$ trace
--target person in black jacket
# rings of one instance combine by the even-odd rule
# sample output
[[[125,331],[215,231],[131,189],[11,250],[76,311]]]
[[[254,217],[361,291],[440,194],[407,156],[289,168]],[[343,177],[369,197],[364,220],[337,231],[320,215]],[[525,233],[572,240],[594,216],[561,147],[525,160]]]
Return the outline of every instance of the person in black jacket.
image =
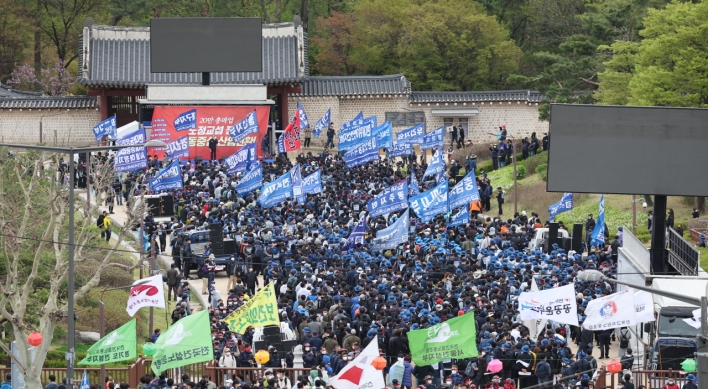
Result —
[[[498,203],[498,207],[499,215],[503,215],[504,194],[504,193],[501,187],[498,187],[497,189],[498,191],[496,197]]]
[[[543,359],[537,362],[536,367],[535,374],[538,380],[539,388],[546,388],[550,387],[550,383],[552,380],[552,370],[550,365],[547,361],[547,354],[543,353]]]
[[[517,357],[516,363],[514,369],[518,372],[519,376],[519,389],[526,388],[533,385],[534,377],[532,377],[532,370],[533,358],[530,352],[530,349],[528,345],[524,345],[521,349],[521,353]]]

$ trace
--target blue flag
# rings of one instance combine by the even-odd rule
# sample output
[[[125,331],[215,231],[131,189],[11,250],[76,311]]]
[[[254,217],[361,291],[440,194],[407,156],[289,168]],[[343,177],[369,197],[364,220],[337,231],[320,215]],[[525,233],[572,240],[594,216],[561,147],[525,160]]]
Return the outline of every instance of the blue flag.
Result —
[[[178,161],[175,160],[159,172],[154,178],[150,178],[149,181],[150,187],[152,191],[157,192],[167,190],[178,189],[183,188],[183,184],[180,165]]]
[[[364,244],[364,240],[366,229],[366,225],[365,221],[366,219],[366,215],[363,215],[352,231],[344,244],[341,249],[341,251],[347,251],[355,247],[357,243]]]
[[[131,133],[125,135],[116,141],[116,145],[120,146],[127,145],[141,145],[137,147],[128,147],[119,149],[116,153],[115,164],[115,172],[121,172],[132,171],[147,168],[147,153],[143,145],[146,139],[144,127],[139,129]]]
[[[362,110],[355,117],[355,118],[348,122],[343,123],[340,128],[340,131],[345,131],[355,127],[361,126],[363,123],[363,119],[364,119]]]
[[[453,215],[448,224],[448,228],[450,228],[469,223],[470,221],[469,206],[462,206],[458,211],[458,212]]]
[[[272,207],[287,199],[292,197],[293,190],[292,189],[292,180],[291,173],[289,171],[274,181],[263,186],[262,192],[258,199],[258,201],[262,207],[267,208]]]
[[[362,120],[362,124],[360,126],[352,127],[346,130],[341,131],[338,135],[339,141],[338,146],[338,150],[342,151],[351,149],[357,146],[357,145],[366,141],[373,136],[373,131],[376,126],[376,117],[374,116]]]
[[[300,102],[297,103],[298,113],[300,117],[300,128],[306,128],[310,127],[308,118],[303,106]]]
[[[599,207],[599,212],[597,220],[594,229],[591,234],[590,238],[590,245],[595,246],[604,244],[605,240],[604,232],[605,224],[605,216],[604,197],[604,193],[601,197]]]
[[[433,157],[425,172],[423,177],[432,176],[445,171],[446,167],[443,157],[443,152],[439,148],[433,156]]]
[[[463,206],[466,208],[471,202],[480,200],[480,197],[473,170],[465,176],[462,180],[455,185],[449,194],[449,208],[454,209]]]
[[[448,212],[448,183],[447,181],[432,189],[410,198],[410,207],[423,222],[426,222],[433,219],[436,215]]]
[[[328,109],[324,116],[317,121],[315,125],[313,130],[313,134],[315,138],[318,138],[323,130],[328,128],[329,126],[331,115],[331,109]]]
[[[188,130],[192,129],[197,128],[196,121],[197,120],[196,115],[196,109],[194,109],[181,113],[174,121],[174,127],[177,132]]]
[[[292,185],[292,192],[295,199],[299,204],[304,204],[306,199],[305,194],[303,190],[303,183],[300,166],[301,165],[297,164],[290,170],[291,175]]]
[[[117,126],[116,121],[116,116],[115,114],[111,117],[110,117],[96,125],[93,129],[94,134],[97,142],[98,142],[105,136],[110,136],[114,138],[116,137]]]
[[[371,161],[378,160],[379,156],[376,139],[371,136],[368,140],[359,144],[344,155],[344,160],[347,168],[351,168],[362,165]]]
[[[556,215],[563,212],[568,211],[573,209],[573,197],[572,193],[564,193],[560,201],[556,203],[551,205],[548,210],[550,216],[548,221],[553,221]]]
[[[377,147],[387,149],[393,147],[393,132],[391,123],[389,121],[385,121],[381,126],[379,126],[372,130],[372,136],[376,137],[377,141]]]
[[[419,144],[424,141],[425,132],[425,128],[424,123],[420,123],[410,128],[404,130],[398,133],[395,140],[399,143]]]
[[[388,227],[376,233],[376,238],[373,239],[373,245],[372,250],[376,251],[376,250],[380,251],[394,248],[401,244],[406,243],[409,238],[409,228],[410,226],[409,213],[404,211],[400,218]]]
[[[322,193],[323,189],[322,185],[321,170],[318,170],[311,174],[307,176],[303,179],[303,192],[306,194],[317,194]]]
[[[444,148],[444,125],[431,132],[424,135],[424,139],[420,146],[420,150],[425,150],[433,148]]]
[[[256,163],[252,165],[250,169],[241,179],[238,183],[235,189],[239,195],[244,195],[253,191],[261,187],[263,184],[262,167],[260,163],[256,162]]]
[[[227,132],[231,137],[234,143],[238,143],[250,135],[259,133],[259,127],[256,112],[255,110],[251,112],[243,119],[227,129]]]
[[[392,145],[387,151],[388,158],[394,158],[400,156],[405,156],[410,155],[414,153],[413,145],[409,143],[392,142],[394,143]]]
[[[413,168],[411,172],[411,177],[409,193],[412,197],[413,196],[420,194],[420,190],[416,176],[415,170]]]
[[[446,175],[445,171],[440,171],[442,172],[437,173],[436,178],[436,183],[439,184],[443,183],[443,182],[448,180],[447,173]]]
[[[90,385],[88,375],[86,370],[84,370],[80,386],[80,389],[90,389]]]
[[[227,174],[233,174],[248,170],[250,164],[257,159],[256,154],[256,143],[251,143],[244,146],[235,153],[224,160],[227,166]]]
[[[368,202],[367,207],[370,217],[375,217],[393,212],[399,211],[408,208],[408,180],[404,180],[386,188],[378,195],[373,198]]]
[[[190,153],[189,146],[189,135],[184,136],[179,138],[174,141],[167,143],[166,150],[168,159],[172,159],[189,158]]]

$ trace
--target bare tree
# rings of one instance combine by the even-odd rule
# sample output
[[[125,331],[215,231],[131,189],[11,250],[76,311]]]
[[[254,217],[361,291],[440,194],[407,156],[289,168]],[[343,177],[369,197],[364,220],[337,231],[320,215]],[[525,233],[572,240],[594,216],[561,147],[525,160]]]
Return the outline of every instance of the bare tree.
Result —
[[[68,66],[71,62],[77,58],[78,36],[82,28],[82,20],[101,5],[101,0],[40,0],[43,14],[41,28],[55,46],[59,60],[63,62],[64,66]]]
[[[15,339],[18,343],[19,356],[16,361],[24,376],[27,388],[41,388],[40,374],[57,326],[65,320],[68,314],[67,307],[68,248],[67,241],[69,212],[75,212],[75,259],[77,266],[91,266],[92,273],[76,278],[75,301],[81,298],[98,285],[103,271],[109,267],[116,266],[132,271],[132,266],[115,263],[112,259],[137,215],[129,214],[127,222],[115,235],[117,239],[107,247],[99,237],[92,217],[97,211],[97,205],[92,206],[86,203],[73,210],[69,208],[69,190],[59,172],[61,155],[32,152],[10,155],[7,149],[0,149],[0,254],[3,258],[0,264],[0,317],[10,323]],[[43,335],[43,343],[36,348],[35,359],[31,359],[27,337],[33,330]],[[110,185],[113,175],[112,167],[103,167],[96,177],[100,187]],[[0,342],[0,348],[11,355],[7,344]]]

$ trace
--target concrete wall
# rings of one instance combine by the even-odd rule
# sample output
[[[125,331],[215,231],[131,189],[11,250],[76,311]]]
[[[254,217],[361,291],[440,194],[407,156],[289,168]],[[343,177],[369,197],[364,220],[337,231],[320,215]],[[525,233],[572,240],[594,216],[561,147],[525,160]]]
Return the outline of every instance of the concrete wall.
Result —
[[[327,109],[331,109],[331,119],[334,123],[337,131],[342,123],[351,119],[362,110],[365,117],[376,115],[380,124],[385,120],[385,112],[405,112],[424,111],[426,118],[426,129],[430,131],[443,125],[443,117],[436,117],[432,115],[432,109],[459,108],[475,108],[479,109],[479,116],[468,117],[468,138],[476,144],[494,141],[495,137],[489,134],[498,132],[498,127],[505,124],[510,134],[518,139],[528,136],[535,131],[540,139],[548,129],[550,124],[538,120],[538,104],[523,101],[507,102],[455,103],[410,103],[408,95],[393,95],[389,97],[315,97],[289,96],[289,110],[288,117],[292,117],[295,112],[297,101],[301,102],[307,113],[311,126],[324,115]],[[321,147],[327,139],[324,133],[318,139],[312,138],[312,146]],[[394,134],[407,127],[394,127]],[[458,124],[458,118],[453,118],[453,124]]]
[[[95,125],[101,121],[101,116],[98,108],[63,109],[41,109],[17,108],[9,109],[0,109],[0,140],[5,143],[34,144],[40,143],[39,137],[40,117],[42,122],[43,142],[49,145],[54,145],[55,134],[56,130],[57,145],[62,146],[72,145],[77,146],[84,146],[95,141],[92,130]]]

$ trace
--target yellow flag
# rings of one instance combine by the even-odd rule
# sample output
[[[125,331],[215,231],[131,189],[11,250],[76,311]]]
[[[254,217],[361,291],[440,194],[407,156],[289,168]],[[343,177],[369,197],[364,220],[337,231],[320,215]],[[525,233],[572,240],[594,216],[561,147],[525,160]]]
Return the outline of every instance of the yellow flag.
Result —
[[[279,325],[278,307],[273,284],[269,283],[268,285],[259,291],[243,305],[221,321],[228,324],[230,330],[235,333],[243,334],[248,326],[259,327],[270,325]]]

